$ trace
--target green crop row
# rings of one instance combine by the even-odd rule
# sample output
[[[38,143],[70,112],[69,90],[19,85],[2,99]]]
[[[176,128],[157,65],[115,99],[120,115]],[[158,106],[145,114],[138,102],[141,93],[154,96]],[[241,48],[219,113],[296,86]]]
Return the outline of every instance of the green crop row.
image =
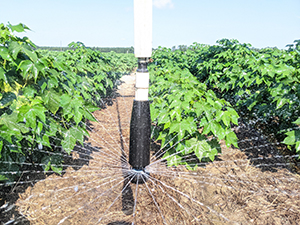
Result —
[[[154,62],[149,66],[151,77],[150,75],[151,85],[150,91],[151,101],[151,118],[155,127],[153,137],[161,142],[164,151],[160,153],[168,162],[168,166],[183,164],[190,168],[197,168],[197,161],[193,160],[190,156],[195,155],[200,160],[214,160],[215,156],[220,152],[220,141],[225,140],[227,146],[233,145],[237,147],[237,137],[231,128],[232,124],[238,124],[238,115],[229,102],[219,97],[203,83],[199,82],[195,76],[186,68],[182,67],[171,59],[174,53],[169,49],[165,48],[159,48],[152,56]]]
[[[133,69],[134,65],[133,55],[129,56],[128,65],[125,69],[120,70],[114,65],[114,55],[106,55],[87,48],[81,43],[70,43],[72,49],[65,52],[50,52],[35,50],[36,46],[26,37],[20,38],[14,35],[15,32],[22,32],[29,28],[22,24],[16,26],[0,24],[0,146],[0,180],[14,180],[28,164],[44,167],[44,171],[52,170],[58,173],[62,172],[63,151],[70,154],[76,144],[83,144],[84,136],[88,136],[86,120],[95,121],[92,112],[98,109],[97,104],[115,88],[116,81],[124,72],[128,72]]]
[[[288,50],[281,50],[274,48],[269,48],[258,50],[253,50],[249,44],[241,44],[235,40],[225,40],[218,41],[218,44],[205,49],[194,45],[194,52],[197,52],[196,61],[201,59],[202,62],[192,64],[198,79],[206,84],[211,88],[218,91],[218,95],[228,100],[245,120],[253,124],[263,132],[270,135],[278,141],[287,144],[293,152],[300,152],[299,118],[300,102],[300,87],[299,83],[300,73],[300,41],[294,41],[295,45],[288,45]]]
[[[235,40],[222,39],[212,46],[195,43],[185,51],[160,48],[155,52],[153,58],[155,62],[152,66],[152,73],[156,76],[153,80],[154,99],[154,104],[152,108],[160,107],[162,109],[163,104],[171,121],[175,120],[174,115],[184,120],[186,112],[192,110],[200,112],[189,119],[194,122],[205,120],[211,125],[223,121],[222,126],[230,124],[219,118],[218,110],[224,111],[224,106],[233,108],[242,118],[244,122],[252,124],[263,132],[270,135],[278,141],[287,144],[290,149],[296,153],[300,153],[300,133],[299,129],[300,121],[299,115],[300,105],[300,87],[299,83],[300,73],[300,40],[296,40],[294,45],[288,45],[288,50],[280,50],[275,48],[255,49],[249,44],[242,44]],[[166,99],[179,97],[178,105],[180,105],[183,99],[187,99],[187,103],[181,108],[181,114],[172,110],[173,105],[166,102],[156,102],[160,98]],[[201,90],[201,99],[207,99],[206,95],[212,95],[210,119],[206,114],[200,114],[207,109],[207,102],[196,101],[189,96],[194,96]],[[187,78],[185,86],[178,90],[176,82],[179,76]],[[224,136],[218,134],[212,129],[210,133],[203,127],[200,134],[212,134],[219,138]],[[158,139],[162,139],[167,126],[159,127]],[[165,83],[161,88],[166,91],[156,91],[156,87],[161,80]],[[176,148],[170,148],[170,153],[165,153],[169,155],[180,150],[179,143]],[[172,129],[175,135],[181,130]],[[184,158],[187,152],[182,151],[183,155],[178,155]],[[162,68],[166,68],[169,72],[161,72]],[[232,115],[237,118],[236,113],[232,110]],[[163,75],[160,81],[158,72]],[[216,105],[220,101],[225,105]],[[194,102],[201,103],[196,106]],[[229,118],[224,120],[232,122]],[[175,143],[169,142],[170,146]],[[219,112],[220,115],[226,112]],[[210,151],[211,147],[206,147]]]
[[[128,74],[132,72],[137,65],[137,58],[135,58],[134,54],[130,53],[127,54],[111,52],[105,53],[93,50],[90,48],[86,48],[83,43],[79,42],[75,43],[73,42],[68,45],[69,50],[63,51],[62,52],[58,51],[38,50],[42,55],[51,57],[56,59],[60,61],[64,61],[78,73],[85,74],[89,73],[91,75],[97,72],[98,74],[103,73],[109,76],[113,74]]]

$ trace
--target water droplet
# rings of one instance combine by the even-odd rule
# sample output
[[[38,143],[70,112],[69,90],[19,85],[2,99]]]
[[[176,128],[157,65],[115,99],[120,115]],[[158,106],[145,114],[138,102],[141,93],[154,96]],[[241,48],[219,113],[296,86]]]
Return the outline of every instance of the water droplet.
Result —
[[[78,190],[78,186],[75,186],[74,189],[75,192],[79,191]]]
[[[8,203],[5,204],[0,207],[0,209],[6,208],[9,204],[10,203]]]

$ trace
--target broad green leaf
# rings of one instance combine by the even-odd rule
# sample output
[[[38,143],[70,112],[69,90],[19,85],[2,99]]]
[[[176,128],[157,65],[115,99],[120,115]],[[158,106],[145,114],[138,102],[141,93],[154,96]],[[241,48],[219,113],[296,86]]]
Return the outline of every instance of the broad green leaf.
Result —
[[[52,147],[49,140],[49,136],[46,134],[47,135],[43,135],[42,140],[42,142],[44,146],[48,146],[49,148],[53,148]]]
[[[283,98],[279,99],[278,99],[277,103],[276,108],[279,109],[287,103],[289,103],[289,99]]]
[[[91,121],[97,122],[96,121],[98,120],[92,115],[94,114],[89,113],[91,112],[84,109],[80,108],[79,111],[85,118]]]
[[[168,129],[170,127],[171,123],[171,121],[170,121],[166,123],[165,122],[163,129],[164,130]]]
[[[215,148],[211,150],[208,154],[208,156],[211,161],[214,161],[216,155],[217,157],[218,153],[217,148],[216,150]]]
[[[187,142],[189,141],[187,140],[184,142],[179,142],[176,147],[176,152],[180,152],[180,153],[185,155],[189,154],[193,152],[193,148],[190,147],[192,146],[187,146],[186,143]]]
[[[92,113],[93,112],[99,110],[100,110],[100,108],[91,104],[84,104],[84,108],[88,110],[88,111]]]
[[[22,51],[34,62],[38,61],[37,60],[37,56],[36,53],[32,50],[30,50],[24,47],[23,49],[22,47]]]
[[[182,102],[179,98],[178,100],[178,96],[174,96],[177,98],[174,99],[170,98],[168,99],[172,102],[171,103],[169,107],[170,109],[174,108],[175,109],[179,109],[177,108],[181,109]],[[173,97],[171,94],[170,97]]]
[[[214,107],[216,111],[220,111],[222,109],[223,105],[220,101],[216,100],[214,103]]]
[[[40,122],[38,122],[38,125],[36,129],[37,134],[40,135],[43,128],[43,124]]]
[[[167,133],[160,132],[158,138],[155,140],[163,140],[167,135]]]
[[[225,125],[225,126],[229,127],[230,126],[231,116],[230,112],[229,111],[225,111],[223,115],[222,116],[222,120]]]
[[[227,110],[230,114],[231,118],[231,122],[237,125],[238,125],[238,120],[239,116],[236,111],[232,108],[228,107],[226,107]]]
[[[64,133],[64,139],[62,142],[62,146],[65,151],[69,154],[74,148],[76,144],[76,141],[78,141],[81,143],[83,143],[84,135],[83,131],[79,128],[75,127],[71,127],[70,129],[65,132]]]
[[[172,110],[170,113],[170,117],[172,122],[174,119],[175,117],[176,119],[176,121],[180,121],[181,119],[181,111],[179,110]]]
[[[204,156],[204,155],[206,152],[210,152],[211,151],[211,147],[210,146],[207,142],[206,140],[202,140],[200,141],[195,138],[194,138],[192,139],[191,139],[190,143],[194,150],[195,154],[200,161],[201,161]]]
[[[0,46],[0,55],[4,60],[13,61],[13,59],[10,54],[8,49],[6,47]]]
[[[171,123],[169,133],[170,134],[174,132],[178,134],[178,138],[181,139],[184,137],[186,131],[191,134],[197,129],[196,124],[194,122],[192,117],[186,118],[179,122],[175,121]]]
[[[20,23],[16,25],[11,25],[10,22],[8,26],[12,31],[12,32],[16,31],[17,32],[24,32],[26,30],[30,30],[29,27],[28,27],[25,25],[21,23]]]
[[[176,122],[172,122],[170,126],[169,134],[173,133],[174,132],[178,133],[179,132],[181,133],[183,131],[181,127],[181,122],[175,121]]]
[[[65,94],[61,96],[61,101],[60,102],[62,105],[63,106],[69,105],[72,99],[70,95],[66,94]]]
[[[55,172],[56,173],[61,174],[63,168],[62,167],[58,167],[53,165],[51,165],[51,170]]]
[[[46,119],[45,114],[46,109],[41,105],[35,105],[31,106],[29,105],[25,105],[21,107],[20,106],[18,118],[19,121],[23,121],[25,117],[26,121],[26,125],[27,124],[32,128],[35,130],[37,121],[36,120],[37,116],[42,122],[45,122]]]
[[[166,123],[170,121],[170,119],[168,115],[169,114],[160,114],[160,116],[158,120],[158,125]]]
[[[225,132],[221,125],[217,122],[215,121],[211,121],[210,124],[210,129],[213,133],[213,134],[221,139],[223,139],[225,136]]]
[[[296,139],[295,135],[295,131],[293,131],[295,130],[284,133],[288,136],[284,139],[283,143],[289,145],[291,145],[295,144]]]
[[[23,123],[19,123],[17,122],[18,118],[18,116],[17,112],[15,112],[9,115],[5,113],[0,118],[0,124],[6,125],[9,130],[12,131],[16,132],[21,135],[21,133],[19,132],[26,133],[29,131],[27,127]]]
[[[82,109],[78,107],[81,105],[76,105],[78,106],[74,107],[74,120],[76,123],[77,126],[78,124],[82,119],[83,115],[83,112],[82,114],[80,109]]]
[[[25,60],[23,61],[19,64],[18,69],[20,69],[22,72],[23,78],[27,78],[29,79],[34,78],[35,82],[37,79],[39,71],[37,67],[36,67],[34,63],[29,60]]]
[[[188,170],[192,170],[196,171],[198,167],[198,165],[193,162],[184,162],[184,164]]]
[[[3,175],[0,175],[0,181],[4,181],[9,179]]]
[[[180,157],[178,154],[174,154],[168,155],[165,154],[163,158],[167,160],[168,164],[168,166],[175,166],[179,165],[182,161],[181,155]]]
[[[22,49],[22,46],[16,41],[12,41],[14,42],[10,42],[9,47],[10,48],[8,48],[11,53],[13,58],[15,59],[13,60],[16,60],[19,53]]]
[[[193,91],[189,91],[184,94],[184,98],[186,102],[190,102],[193,98],[194,96],[194,92]]]
[[[50,126],[47,131],[46,133],[49,137],[52,136],[56,136],[57,132],[61,133],[59,132],[61,132],[61,128],[60,124],[56,121],[54,119],[50,118],[49,121],[50,119]]]
[[[70,107],[73,109],[72,112],[72,113],[74,117],[74,119],[76,123],[76,125],[82,120],[82,116],[83,116],[79,109],[80,109],[83,104],[83,100],[82,98],[77,96],[78,97],[73,98],[70,103]],[[65,113],[64,114],[65,116]]]
[[[226,132],[225,136],[225,140],[227,147],[230,147],[230,145],[233,145],[238,148],[237,142],[237,138],[234,132],[230,129],[229,128]]]
[[[200,117],[202,115],[203,111],[202,105],[201,102],[195,102],[194,105],[195,111],[198,117]]]
[[[32,106],[31,111],[34,111],[36,116],[43,122],[45,123],[46,118],[45,114],[46,110],[41,104],[37,105]]]
[[[69,155],[74,148],[76,144],[76,140],[77,141],[73,134],[72,135],[71,130],[66,130],[68,131],[64,132],[64,140],[62,142],[62,147]]]
[[[215,118],[217,122],[220,122],[221,121],[223,116],[225,113],[225,111],[219,110],[218,110],[216,114],[216,118]],[[227,126],[226,123],[225,125]]]
[[[58,110],[60,106],[60,97],[59,92],[58,94],[55,90],[51,89],[50,90],[46,92],[46,101],[48,109],[55,115]]]
[[[32,99],[35,95],[36,93],[37,95],[37,90],[30,86],[25,87],[23,90],[23,94],[27,97],[31,97]]]
[[[6,140],[10,143],[12,143],[11,137],[12,138],[15,134],[17,135],[21,133],[17,131],[16,130],[12,132],[10,131],[11,132],[6,132],[9,130],[7,126],[6,125],[2,125],[2,127],[0,124],[0,130],[1,138]]]
[[[203,111],[204,109],[205,115],[206,116],[208,121],[212,121],[213,119],[213,115],[211,114],[213,114],[212,110],[213,110],[211,106],[207,103],[204,103],[202,106]]]
[[[36,106],[43,107],[43,102],[44,104],[43,98],[39,97],[41,96],[36,96],[36,98],[32,99],[30,104],[32,107]]]
[[[295,124],[300,124],[300,116],[296,121],[292,122]]]

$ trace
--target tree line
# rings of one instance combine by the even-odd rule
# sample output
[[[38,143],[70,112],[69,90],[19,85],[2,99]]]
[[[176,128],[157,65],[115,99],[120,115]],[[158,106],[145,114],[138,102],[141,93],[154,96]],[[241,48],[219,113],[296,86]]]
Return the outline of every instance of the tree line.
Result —
[[[110,52],[112,51],[118,53],[134,53],[134,47],[132,46],[130,47],[87,47],[89,48],[93,50],[94,50],[102,52]],[[71,50],[71,48],[69,47],[59,47],[41,46],[37,46],[37,49],[39,49],[53,51],[62,51]]]

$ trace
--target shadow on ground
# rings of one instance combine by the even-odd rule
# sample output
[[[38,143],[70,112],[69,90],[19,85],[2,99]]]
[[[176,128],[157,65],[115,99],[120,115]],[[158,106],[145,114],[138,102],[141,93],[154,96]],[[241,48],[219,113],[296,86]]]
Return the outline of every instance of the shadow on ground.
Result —
[[[281,146],[277,143],[270,142],[266,136],[260,133],[256,130],[243,124],[242,124],[236,129],[236,133],[238,140],[238,146],[241,151],[245,153],[249,160],[250,160],[251,164],[258,168],[262,171],[278,172],[278,170],[285,169],[289,170],[291,172],[295,172],[294,168],[298,163],[290,159],[293,159],[279,150]]]

